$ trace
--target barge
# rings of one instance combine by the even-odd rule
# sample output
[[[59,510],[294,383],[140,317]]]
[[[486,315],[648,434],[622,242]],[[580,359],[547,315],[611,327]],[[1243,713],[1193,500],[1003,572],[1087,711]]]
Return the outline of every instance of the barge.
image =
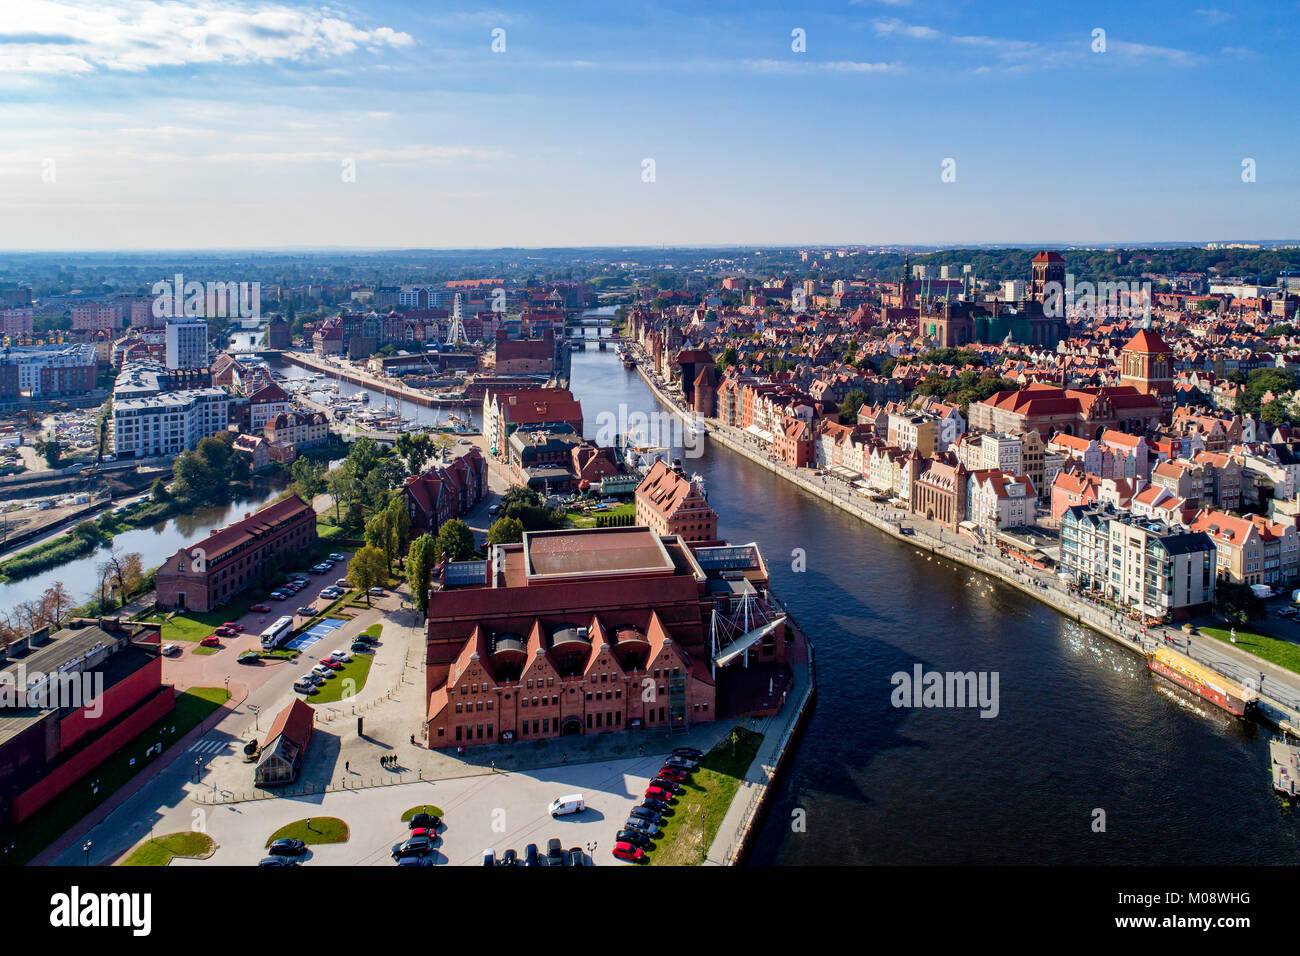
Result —
[[[1181,653],[1161,647],[1148,654],[1148,666],[1150,671],[1212,703],[1236,717],[1244,717],[1256,703],[1256,691],[1240,684]]]

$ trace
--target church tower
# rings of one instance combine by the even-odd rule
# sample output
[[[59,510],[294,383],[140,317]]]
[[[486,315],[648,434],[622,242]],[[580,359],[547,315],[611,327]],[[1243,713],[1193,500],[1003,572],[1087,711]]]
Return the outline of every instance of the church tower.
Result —
[[[1156,332],[1143,328],[1122,349],[1120,357],[1120,384],[1133,387],[1141,393],[1158,397],[1162,406],[1162,418],[1165,423],[1171,422],[1174,399],[1173,351]]]

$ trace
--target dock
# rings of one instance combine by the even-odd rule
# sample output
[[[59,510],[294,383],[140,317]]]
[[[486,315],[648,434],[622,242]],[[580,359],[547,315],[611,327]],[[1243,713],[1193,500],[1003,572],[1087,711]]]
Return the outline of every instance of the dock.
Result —
[[[349,369],[333,366],[313,358],[309,358],[299,353],[286,352],[280,356],[283,361],[395,398],[430,408],[451,407],[469,407],[479,404],[469,397],[444,398],[421,390],[413,389]]]
[[[1300,747],[1290,743],[1284,739],[1275,739],[1270,742],[1271,771],[1274,790],[1290,797],[1300,796]]]

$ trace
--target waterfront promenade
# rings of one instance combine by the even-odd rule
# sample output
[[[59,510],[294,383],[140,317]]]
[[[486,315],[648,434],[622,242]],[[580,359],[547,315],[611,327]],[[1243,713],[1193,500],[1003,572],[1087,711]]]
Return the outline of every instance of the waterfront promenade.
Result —
[[[707,419],[709,438],[880,530],[938,558],[953,561],[1000,580],[1137,653],[1144,654],[1162,644],[1173,647],[1236,681],[1259,690],[1259,715],[1274,723],[1286,722],[1300,729],[1300,676],[1231,645],[1205,636],[1191,636],[1171,627],[1148,627],[1144,634],[1141,623],[1066,588],[1054,574],[1002,559],[994,552],[906,510],[872,501],[838,478],[813,475],[809,469],[795,469],[774,458],[770,449],[742,430]],[[638,371],[661,403],[688,421],[695,419],[647,368],[648,359],[638,354]]]

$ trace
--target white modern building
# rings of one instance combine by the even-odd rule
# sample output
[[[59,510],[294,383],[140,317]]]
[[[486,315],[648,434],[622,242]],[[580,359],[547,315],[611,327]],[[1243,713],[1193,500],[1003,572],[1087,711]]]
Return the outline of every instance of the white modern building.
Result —
[[[168,318],[165,329],[165,353],[166,367],[171,370],[199,368],[209,367],[208,352],[208,328],[205,320],[192,318]]]
[[[195,448],[201,439],[224,430],[228,427],[228,395],[221,388],[206,388],[174,392],[113,402],[113,424],[116,456],[144,457],[172,455]]]

